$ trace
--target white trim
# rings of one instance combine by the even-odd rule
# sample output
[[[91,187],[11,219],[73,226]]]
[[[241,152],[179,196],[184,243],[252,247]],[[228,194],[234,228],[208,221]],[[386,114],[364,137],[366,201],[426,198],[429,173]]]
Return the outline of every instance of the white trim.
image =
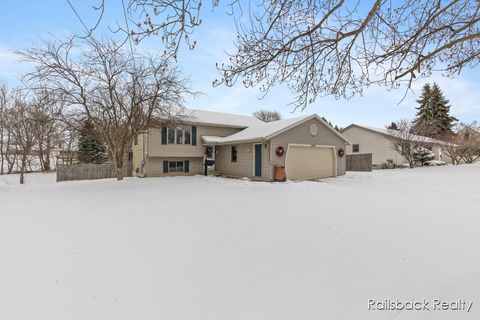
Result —
[[[291,146],[296,147],[308,147],[327,148],[331,148],[333,149],[334,159],[334,177],[338,177],[337,164],[337,156],[336,149],[334,145],[321,145],[303,144],[299,144],[291,143],[287,145],[287,150],[285,158],[285,173],[288,180],[288,169],[287,162],[289,154],[289,151]]]
[[[252,151],[253,157],[253,173],[252,177],[262,177],[263,175],[263,143],[253,143],[253,147]],[[260,176],[256,176],[255,173],[255,146],[257,145],[261,145],[261,164],[260,162],[261,168]]]

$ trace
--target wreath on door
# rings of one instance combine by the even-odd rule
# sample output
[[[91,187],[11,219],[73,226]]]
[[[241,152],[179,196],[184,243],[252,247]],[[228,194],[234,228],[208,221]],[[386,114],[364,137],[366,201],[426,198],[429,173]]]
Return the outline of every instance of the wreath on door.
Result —
[[[342,158],[343,157],[345,153],[344,149],[339,149],[338,152],[338,156]]]

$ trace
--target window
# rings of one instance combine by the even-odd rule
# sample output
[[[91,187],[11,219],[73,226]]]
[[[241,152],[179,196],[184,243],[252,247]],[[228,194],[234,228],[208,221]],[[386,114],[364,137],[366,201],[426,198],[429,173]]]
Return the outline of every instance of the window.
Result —
[[[134,140],[134,144],[135,146],[138,145],[138,135],[135,135]]]
[[[465,133],[464,138],[465,140],[469,140],[470,136],[470,134],[469,133]]]
[[[184,130],[184,143],[187,144],[191,144],[191,129],[192,131],[191,127],[185,127]]]
[[[183,169],[184,165],[183,161],[177,161],[176,164],[177,162],[176,169],[177,171],[175,172],[182,172],[185,170]]]
[[[183,144],[184,142],[184,136],[183,138],[184,129],[182,127],[178,127],[177,129],[176,127],[176,144]]]
[[[168,128],[168,144],[191,144],[192,128],[190,127],[172,127]]]
[[[231,149],[231,162],[237,162],[237,146],[232,146]]]
[[[175,130],[176,132],[175,128],[169,127],[168,130],[168,144],[175,144]]]
[[[352,147],[352,152],[354,153],[358,153],[359,151],[359,144],[353,144]]]
[[[176,172],[183,172],[184,170],[184,162],[182,161],[169,161],[168,164],[168,171],[169,173]]]

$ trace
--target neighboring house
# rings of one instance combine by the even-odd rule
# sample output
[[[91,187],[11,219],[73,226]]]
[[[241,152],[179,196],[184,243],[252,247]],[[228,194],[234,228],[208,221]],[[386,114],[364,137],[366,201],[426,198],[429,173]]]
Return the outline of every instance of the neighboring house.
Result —
[[[208,172],[226,176],[254,178],[269,181],[274,180],[274,166],[284,166],[288,179],[313,179],[343,175],[346,167],[345,157],[338,156],[340,148],[344,150],[348,141],[317,115],[311,115],[265,123],[253,117],[198,110],[186,110],[186,116],[181,125],[173,127],[153,128],[137,137],[132,148],[134,175],[141,176],[154,176],[196,174],[203,174],[205,158],[215,163],[208,167]]]
[[[342,135],[348,139],[351,143],[347,148],[347,154],[355,154],[372,153],[372,166],[381,166],[386,163],[391,162],[397,165],[403,165],[409,162],[399,153],[394,149],[393,138],[388,129],[377,128],[358,125],[359,124],[351,124],[341,131]],[[435,160],[441,160],[450,163],[451,161],[446,155],[442,154],[442,146],[441,142],[427,137],[416,136],[418,140],[424,142],[427,146],[435,155]]]
[[[480,137],[480,129],[475,128],[470,126],[464,126],[457,134],[464,138],[466,140],[479,139]]]

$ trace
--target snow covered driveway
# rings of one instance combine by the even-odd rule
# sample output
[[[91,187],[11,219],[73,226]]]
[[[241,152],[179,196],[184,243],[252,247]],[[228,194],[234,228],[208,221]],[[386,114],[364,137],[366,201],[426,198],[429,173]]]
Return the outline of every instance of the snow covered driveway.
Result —
[[[480,319],[480,166],[438,167],[357,173],[320,182],[282,183],[264,183],[196,176],[190,177],[89,181],[55,184],[53,175],[28,175],[26,187],[15,185],[17,177],[0,176],[0,319],[71,320],[107,320],[158,319],[179,320],[382,319]],[[368,299],[439,300],[448,302],[463,299],[474,302],[470,311],[368,311]]]

